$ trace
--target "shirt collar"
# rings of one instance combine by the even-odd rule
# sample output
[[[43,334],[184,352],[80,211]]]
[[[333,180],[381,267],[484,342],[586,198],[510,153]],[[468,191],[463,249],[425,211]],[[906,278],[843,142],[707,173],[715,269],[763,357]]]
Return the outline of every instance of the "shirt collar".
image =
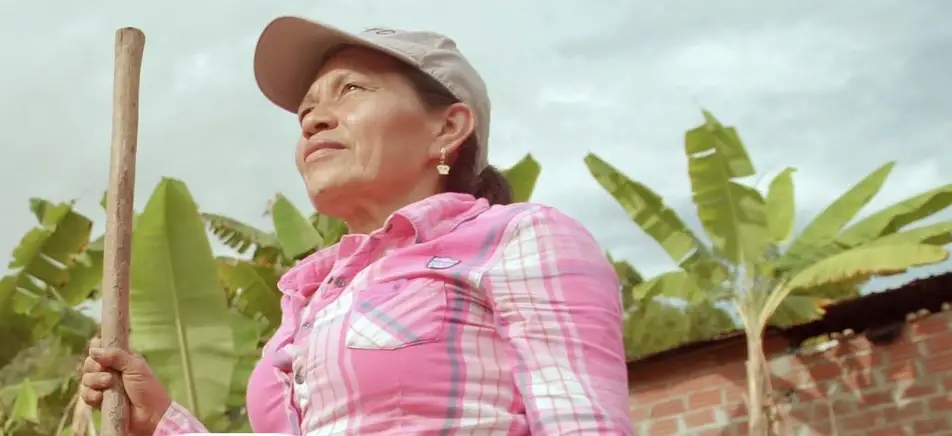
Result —
[[[471,219],[488,210],[490,206],[487,200],[460,193],[441,193],[410,204],[399,209],[388,217],[383,228],[376,230],[369,235],[359,234],[347,234],[338,243],[320,250],[301,260],[280,278],[278,285],[283,294],[293,297],[309,297],[318,287],[338,259],[352,254],[367,238],[383,233],[385,238],[388,232],[411,233],[415,244],[433,240],[449,233],[462,223]]]

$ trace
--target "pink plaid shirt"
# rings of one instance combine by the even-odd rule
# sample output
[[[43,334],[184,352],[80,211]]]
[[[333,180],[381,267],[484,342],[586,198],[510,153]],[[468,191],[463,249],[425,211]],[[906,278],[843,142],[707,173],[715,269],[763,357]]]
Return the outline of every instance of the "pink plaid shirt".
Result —
[[[281,279],[283,323],[266,346],[248,384],[247,409],[254,432],[296,435],[434,435],[441,434],[504,435],[633,435],[630,420],[618,281],[611,266],[592,236],[576,221],[552,208],[527,203],[492,207],[484,200],[467,195],[447,193],[434,196],[400,209],[388,219],[384,228],[369,235],[347,235],[340,243],[302,260]],[[155,435],[208,432],[180,404],[171,405]]]

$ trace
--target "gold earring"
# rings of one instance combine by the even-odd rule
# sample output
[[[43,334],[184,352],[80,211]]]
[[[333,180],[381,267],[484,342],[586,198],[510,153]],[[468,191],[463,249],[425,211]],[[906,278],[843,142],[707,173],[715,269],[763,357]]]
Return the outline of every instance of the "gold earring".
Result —
[[[446,149],[442,147],[440,151],[441,155],[440,158],[439,163],[436,168],[437,168],[437,172],[441,175],[448,175],[450,171],[450,166],[445,163],[446,159]]]

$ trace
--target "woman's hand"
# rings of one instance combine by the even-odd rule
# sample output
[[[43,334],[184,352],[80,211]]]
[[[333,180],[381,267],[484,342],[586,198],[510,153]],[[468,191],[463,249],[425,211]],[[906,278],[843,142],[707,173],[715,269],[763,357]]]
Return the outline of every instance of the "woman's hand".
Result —
[[[110,370],[118,372],[121,376],[121,380],[126,394],[130,401],[130,415],[129,430],[136,435],[152,436],[159,422],[171,404],[171,400],[168,394],[142,357],[129,353],[117,348],[100,348],[100,339],[93,339],[90,344],[89,354],[83,365],[83,373],[79,389],[79,393],[84,402],[95,408],[100,408],[103,397],[103,391],[109,388],[117,379]]]

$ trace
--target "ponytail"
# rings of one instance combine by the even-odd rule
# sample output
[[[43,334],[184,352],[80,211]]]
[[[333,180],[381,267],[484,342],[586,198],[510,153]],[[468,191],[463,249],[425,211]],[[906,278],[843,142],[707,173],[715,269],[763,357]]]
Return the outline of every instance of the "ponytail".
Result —
[[[488,166],[479,174],[472,193],[476,198],[486,198],[491,205],[507,205],[512,203],[512,191],[507,178],[498,170],[492,166]]]
[[[485,198],[491,205],[507,205],[512,203],[512,190],[507,178],[497,169],[492,166],[487,166],[477,174],[475,170],[475,164],[478,147],[475,136],[471,136],[461,146],[447,178],[445,187],[447,192],[467,193],[477,198]]]

